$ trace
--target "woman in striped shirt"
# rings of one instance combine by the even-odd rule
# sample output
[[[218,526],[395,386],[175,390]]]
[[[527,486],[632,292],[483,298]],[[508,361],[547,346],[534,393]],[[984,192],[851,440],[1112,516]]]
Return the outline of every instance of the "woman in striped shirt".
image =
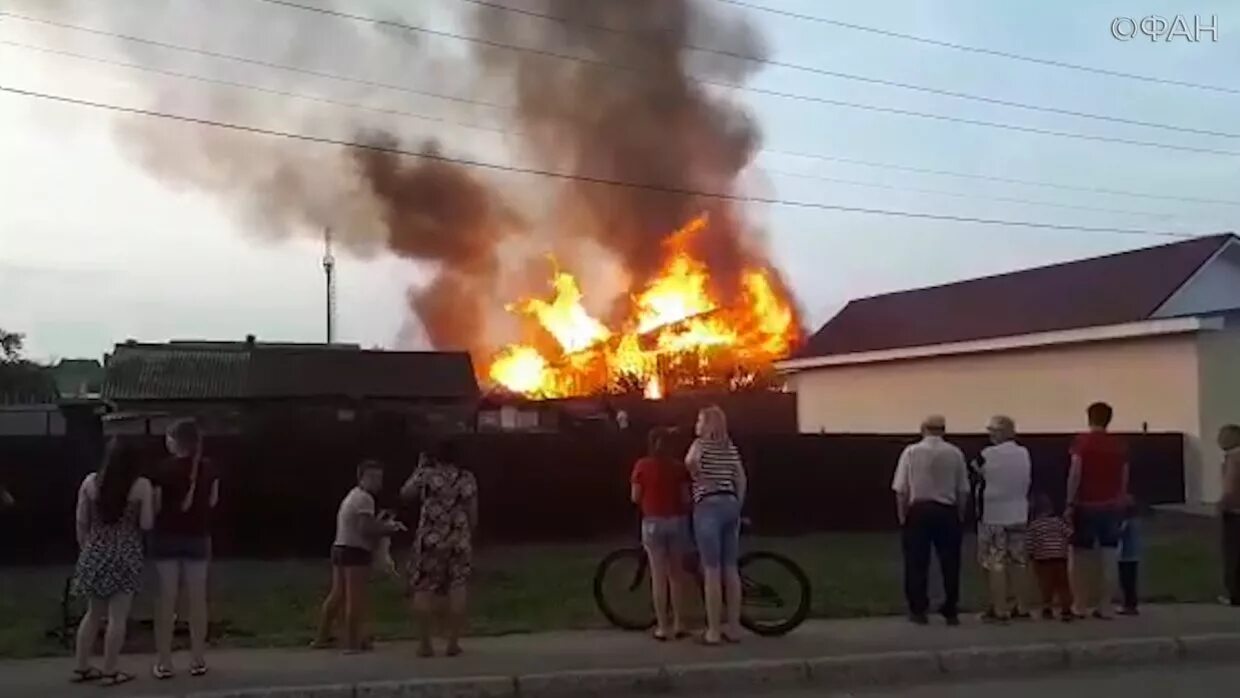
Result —
[[[693,518],[696,541],[703,570],[707,628],[702,640],[707,645],[738,641],[741,598],[741,583],[738,566],[740,516],[747,485],[746,474],[738,452],[728,434],[725,414],[718,406],[712,406],[700,411],[696,427],[697,438],[692,444],[686,457],[686,463],[693,480],[694,513]]]

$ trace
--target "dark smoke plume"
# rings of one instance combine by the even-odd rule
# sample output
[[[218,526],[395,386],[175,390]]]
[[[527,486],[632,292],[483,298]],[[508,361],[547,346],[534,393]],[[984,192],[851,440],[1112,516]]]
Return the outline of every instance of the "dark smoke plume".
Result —
[[[466,10],[466,33],[483,39],[574,56],[576,61],[473,45],[463,59],[452,43],[396,29],[259,3],[176,2],[168,3],[13,0],[21,12],[209,50],[516,107],[513,111],[486,109],[297,73],[263,69],[118,40],[112,52],[139,64],[371,106],[429,112],[449,122],[488,123],[519,134],[518,139],[500,141],[492,134],[331,105],[140,73],[124,75],[146,87],[152,109],[342,140],[494,162],[515,161],[553,171],[677,190],[731,193],[760,141],[754,119],[722,90],[704,87],[690,76],[734,84],[748,79],[760,64],[686,50],[687,42],[752,56],[765,55],[762,42],[750,25],[688,0],[504,0],[513,6],[563,19],[550,21],[490,8]],[[710,267],[726,298],[743,264],[769,267],[761,243],[731,203],[716,198],[533,177],[519,178],[518,187],[475,168],[376,150],[329,147],[136,117],[118,122],[121,144],[149,171],[167,182],[209,190],[229,202],[254,230],[273,237],[316,235],[327,225],[345,249],[362,256],[391,253],[425,264],[430,281],[410,291],[410,306],[428,343],[437,348],[464,348],[481,355],[514,337],[501,335],[504,304],[528,288],[529,260],[542,260],[551,249],[572,260],[579,277],[606,277],[582,241],[604,248],[626,272],[632,290],[657,271],[665,238],[700,212],[710,214],[710,231],[695,238],[695,251]],[[442,27],[444,6],[404,3],[402,17],[375,17],[430,27]],[[345,0],[300,0],[352,14],[367,11]],[[62,45],[66,35],[49,29],[48,43]]]
[[[742,83],[759,63],[686,50],[685,44],[704,45],[720,51],[760,58],[766,54],[760,38],[749,24],[712,16],[703,5],[687,0],[526,0],[512,6],[564,19],[559,23],[481,6],[474,15],[475,32],[493,42],[530,46],[580,59],[575,61],[479,46],[475,55],[494,83],[512,86],[526,151],[543,164],[586,177],[649,185],[665,189],[732,194],[738,174],[750,161],[761,140],[755,122],[745,110],[721,94],[712,94],[689,74],[690,62],[698,78],[732,84]],[[587,223],[583,231],[617,255],[639,284],[659,270],[662,240],[699,213],[710,214],[710,231],[696,239],[696,251],[721,283],[734,281],[740,268],[761,253],[731,203],[715,198],[579,182],[568,186],[561,200]]]

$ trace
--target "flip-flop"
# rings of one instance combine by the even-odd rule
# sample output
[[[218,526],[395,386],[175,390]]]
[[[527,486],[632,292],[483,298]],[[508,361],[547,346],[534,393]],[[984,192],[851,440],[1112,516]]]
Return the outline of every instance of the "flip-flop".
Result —
[[[115,687],[135,680],[137,676],[121,671],[102,675],[100,687]]]
[[[101,680],[104,674],[98,669],[90,666],[86,669],[82,669],[74,670],[70,682],[76,684],[89,683]]]
[[[669,641],[669,636],[665,634],[657,632],[652,633],[652,637],[655,641],[663,643]]]
[[[450,645],[445,652],[445,657],[455,657],[459,656],[463,653],[463,649],[458,645]]]
[[[152,667],[152,677],[160,681],[172,679],[175,675],[172,669],[162,664],[157,664]]]
[[[204,663],[190,665],[189,672],[190,676],[197,677],[205,676],[208,672],[208,666]]]

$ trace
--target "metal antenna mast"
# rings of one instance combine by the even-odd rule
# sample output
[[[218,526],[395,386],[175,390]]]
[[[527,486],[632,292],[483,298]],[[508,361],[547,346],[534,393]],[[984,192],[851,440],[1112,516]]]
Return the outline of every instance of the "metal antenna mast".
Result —
[[[332,247],[332,232],[330,227],[325,227],[323,232],[324,240],[324,254],[322,263],[325,274],[326,308],[326,342],[331,345],[335,340],[336,305],[335,270],[335,260]]]

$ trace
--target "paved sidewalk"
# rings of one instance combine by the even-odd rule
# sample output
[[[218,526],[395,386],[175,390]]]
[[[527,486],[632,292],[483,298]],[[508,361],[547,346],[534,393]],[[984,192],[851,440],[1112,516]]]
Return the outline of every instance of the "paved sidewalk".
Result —
[[[106,691],[111,696],[178,696],[192,693],[286,686],[346,685],[342,692],[322,695],[424,695],[420,693],[353,690],[356,684],[443,678],[496,677],[482,693],[472,689],[465,695],[510,695],[516,677],[522,677],[522,695],[533,695],[540,679],[530,675],[603,670],[625,686],[641,678],[643,668],[655,679],[692,665],[730,663],[723,673],[764,668],[797,673],[818,659],[837,670],[856,656],[898,652],[915,654],[945,672],[971,656],[972,648],[1012,648],[1005,662],[1039,649],[1052,651],[1049,657],[1063,659],[1093,641],[1131,639],[1131,649],[1150,654],[1150,659],[1175,659],[1184,647],[1176,638],[1213,635],[1240,651],[1240,612],[1210,604],[1147,607],[1140,618],[1072,623],[1032,621],[1001,627],[983,625],[969,617],[961,628],[946,628],[939,623],[927,628],[913,627],[900,618],[811,621],[790,636],[776,639],[749,637],[740,646],[705,648],[690,641],[658,644],[642,635],[615,631],[576,631],[473,639],[466,643],[466,656],[451,659],[417,660],[409,644],[380,645],[374,653],[350,657],[334,651],[286,650],[224,650],[210,655],[212,674],[199,680],[182,675],[170,682],[157,682],[149,677],[149,656],[124,657],[122,667],[140,674],[138,682]],[[99,695],[99,688],[68,685],[69,658],[0,662],[0,694],[9,698]],[[1090,651],[1111,651],[1096,641]]]

